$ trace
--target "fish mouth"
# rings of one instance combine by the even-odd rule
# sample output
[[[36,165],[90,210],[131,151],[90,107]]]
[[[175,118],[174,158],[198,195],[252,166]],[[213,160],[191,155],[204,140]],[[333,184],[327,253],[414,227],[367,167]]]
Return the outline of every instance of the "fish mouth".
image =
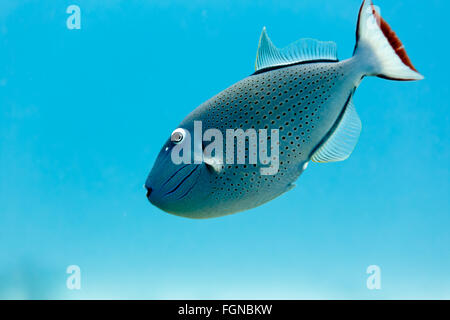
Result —
[[[145,187],[147,191],[146,196],[149,200],[149,198],[153,190],[151,187],[145,186]]]

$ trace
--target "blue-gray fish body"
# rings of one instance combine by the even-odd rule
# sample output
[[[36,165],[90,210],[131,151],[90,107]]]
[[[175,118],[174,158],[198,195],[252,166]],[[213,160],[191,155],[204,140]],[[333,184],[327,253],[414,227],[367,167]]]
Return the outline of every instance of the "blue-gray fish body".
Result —
[[[364,76],[373,75],[399,80],[417,80],[421,78],[409,61],[402,58],[403,52],[397,52],[386,35],[380,22],[376,30],[367,30],[366,24],[381,20],[370,1],[365,1],[361,10],[358,28],[358,41],[353,58],[340,62],[335,59],[335,46],[331,43],[315,42],[311,40],[299,42],[283,50],[276,49],[263,30],[258,51],[257,70],[254,74],[240,81],[204,103],[187,116],[179,126],[186,132],[194,133],[194,121],[201,122],[203,131],[217,128],[225,138],[227,129],[256,129],[279,130],[279,156],[277,172],[272,175],[263,175],[260,170],[268,165],[257,163],[211,165],[207,162],[174,164],[171,158],[174,143],[170,138],[163,147],[146,183],[149,200],[165,211],[178,215],[193,218],[208,218],[222,216],[256,207],[273,199],[293,188],[294,183],[306,168],[309,161],[323,162],[342,161],[349,156],[357,142],[361,125],[352,102],[353,93]],[[391,61],[385,62],[387,56]]]

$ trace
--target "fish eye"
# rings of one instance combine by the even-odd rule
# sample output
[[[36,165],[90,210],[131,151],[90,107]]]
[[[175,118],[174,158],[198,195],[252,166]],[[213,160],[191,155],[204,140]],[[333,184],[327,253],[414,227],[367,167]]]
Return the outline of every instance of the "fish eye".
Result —
[[[171,135],[171,141],[176,144],[177,144],[181,143],[186,135],[186,134],[185,130],[181,128],[177,128],[176,131],[175,129]]]

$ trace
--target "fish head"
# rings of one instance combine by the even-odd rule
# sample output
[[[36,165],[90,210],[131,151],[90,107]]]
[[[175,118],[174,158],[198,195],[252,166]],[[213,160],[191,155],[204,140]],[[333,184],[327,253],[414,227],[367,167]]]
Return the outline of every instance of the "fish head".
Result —
[[[210,173],[203,162],[194,162],[194,148],[191,137],[191,128],[184,126],[173,131],[170,137],[162,147],[153,166],[153,167],[146,180],[145,185],[147,199],[154,205],[164,211],[175,215],[193,218],[197,218],[197,213],[202,211],[205,201],[208,195],[210,180]],[[180,153],[183,157],[184,161],[180,163],[179,158]]]

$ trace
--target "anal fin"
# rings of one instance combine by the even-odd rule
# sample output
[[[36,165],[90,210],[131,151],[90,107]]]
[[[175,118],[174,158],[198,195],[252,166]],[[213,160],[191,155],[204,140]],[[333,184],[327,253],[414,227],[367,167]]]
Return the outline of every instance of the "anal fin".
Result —
[[[311,157],[312,161],[320,163],[336,162],[345,160],[351,155],[358,141],[362,127],[361,121],[352,102],[353,93],[349,98],[344,109],[336,123],[330,131],[327,138],[319,146],[313,153]]]

